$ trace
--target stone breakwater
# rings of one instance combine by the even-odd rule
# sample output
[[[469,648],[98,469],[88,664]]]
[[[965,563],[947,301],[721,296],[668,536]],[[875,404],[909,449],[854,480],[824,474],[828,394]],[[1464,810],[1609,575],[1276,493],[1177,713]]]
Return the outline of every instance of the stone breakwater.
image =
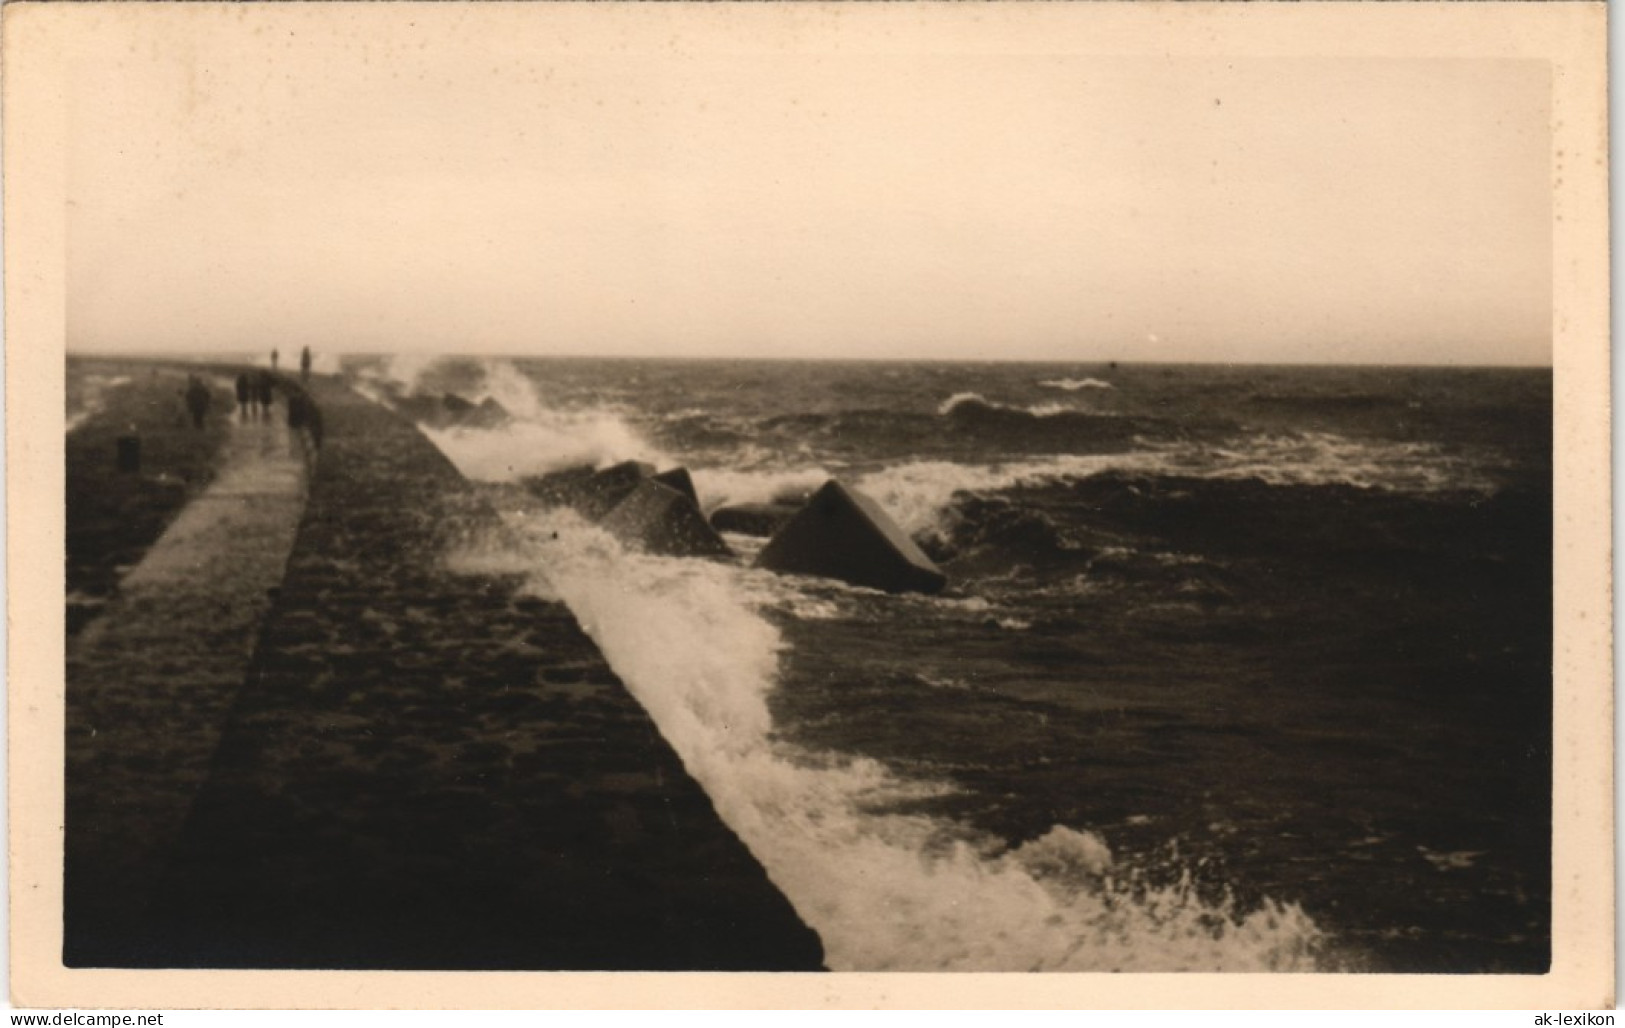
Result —
[[[450,574],[443,558],[463,541],[500,528],[496,516],[430,443],[406,422],[331,382],[311,386],[325,435],[284,579],[273,595],[247,674],[224,720],[214,757],[133,936],[98,939],[94,917],[68,924],[68,962],[88,965],[369,969],[814,970],[823,963],[819,939],[799,919],[562,605],[519,594],[517,579]],[[194,730],[177,710],[173,732]]]

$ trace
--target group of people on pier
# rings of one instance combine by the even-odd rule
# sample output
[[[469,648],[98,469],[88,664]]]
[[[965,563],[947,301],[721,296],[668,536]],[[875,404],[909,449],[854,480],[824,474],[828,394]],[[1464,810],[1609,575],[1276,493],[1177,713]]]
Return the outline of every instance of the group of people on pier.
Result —
[[[274,373],[278,367],[279,351],[273,348],[270,355],[270,371],[262,370],[252,374],[245,372],[238,375],[235,384],[240,420],[268,416],[274,403],[276,382]],[[300,364],[301,382],[308,382],[312,361],[310,349],[307,345],[302,349]],[[290,418],[295,417],[294,412],[290,409]]]
[[[238,375],[236,381],[236,396],[238,404],[239,415],[242,420],[248,420],[252,417],[264,417],[269,415],[274,402],[274,393],[275,381],[273,375],[265,370],[252,374],[245,372]]]
[[[234,382],[240,422],[270,418],[278,385],[275,371],[278,361],[278,353],[274,348],[271,352],[271,369],[239,373]],[[282,390],[287,394],[289,428],[307,430],[315,445],[320,446],[322,434],[320,413],[303,389],[286,387]],[[194,429],[202,430],[214,395],[200,375],[190,374],[182,396]],[[311,366],[310,348],[305,347],[301,355],[301,382],[308,382]]]

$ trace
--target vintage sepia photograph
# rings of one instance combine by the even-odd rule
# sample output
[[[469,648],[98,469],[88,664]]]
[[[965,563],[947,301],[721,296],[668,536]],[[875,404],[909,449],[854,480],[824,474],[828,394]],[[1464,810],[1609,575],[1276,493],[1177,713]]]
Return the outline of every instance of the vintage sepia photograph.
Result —
[[[859,5],[102,4],[32,23],[8,9],[8,42],[49,40],[59,183],[59,345],[38,357],[61,521],[28,558],[57,568],[43,661],[61,675],[39,776],[51,863],[19,862],[61,899],[42,947],[58,983],[94,971],[552,971],[926,973],[1091,973],[1288,972],[1312,980],[1443,974],[1457,988],[1550,981],[1574,958],[1558,903],[1613,906],[1612,877],[1556,901],[1567,819],[1607,801],[1608,668],[1575,672],[1563,588],[1606,557],[1564,514],[1607,492],[1582,444],[1602,447],[1582,369],[1607,368],[1595,263],[1601,192],[1600,83],[1577,82],[1568,48],[1602,40],[1594,5]]]

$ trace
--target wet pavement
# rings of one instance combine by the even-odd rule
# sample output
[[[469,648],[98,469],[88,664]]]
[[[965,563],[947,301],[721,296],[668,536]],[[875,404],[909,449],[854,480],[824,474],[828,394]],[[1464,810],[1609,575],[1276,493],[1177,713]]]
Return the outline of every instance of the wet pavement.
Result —
[[[140,922],[197,791],[206,778],[227,716],[248,671],[261,626],[283,577],[305,501],[306,465],[304,445],[277,418],[233,422],[212,484],[184,508],[139,563],[124,576],[112,601],[70,644],[67,656],[67,842],[65,861],[69,921],[87,917],[104,937],[129,936]]]

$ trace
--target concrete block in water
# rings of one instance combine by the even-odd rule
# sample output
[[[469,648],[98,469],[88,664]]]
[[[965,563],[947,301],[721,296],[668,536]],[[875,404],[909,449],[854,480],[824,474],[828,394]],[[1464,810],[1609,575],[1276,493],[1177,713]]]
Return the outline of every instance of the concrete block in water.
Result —
[[[675,556],[728,556],[731,551],[712,528],[691,498],[652,479],[645,479],[617,504],[601,522],[603,527],[624,542],[652,553]]]
[[[583,466],[526,479],[524,485],[529,492],[544,500],[572,508],[585,517],[596,520],[604,516],[642,483],[654,476],[654,465],[643,462],[628,461],[597,471]]]
[[[454,426],[487,429],[501,427],[513,419],[499,401],[488,397],[477,404],[449,391],[441,399],[446,413],[442,420]]]
[[[521,479],[521,483],[528,492],[540,499],[556,505],[572,505],[576,497],[580,495],[586,482],[597,472],[592,465],[582,465]]]
[[[654,465],[645,462],[627,461],[598,471],[584,483],[582,496],[574,505],[583,515],[596,520],[603,517],[655,473]]]
[[[766,538],[771,537],[792,520],[802,507],[796,505],[779,503],[748,503],[722,507],[712,512],[710,520],[713,527],[720,532],[729,532]]]
[[[698,507],[699,498],[690,473],[685,467],[677,467],[653,476],[653,481],[663,484],[685,495]]]
[[[446,407],[443,401],[432,396],[418,395],[404,396],[396,395],[389,399],[389,405],[400,414],[412,422],[439,427],[446,421]]]
[[[937,592],[946,586],[946,577],[874,500],[831,480],[811,498],[798,514],[775,535],[757,559],[756,566],[770,570],[832,578],[891,592]]]

